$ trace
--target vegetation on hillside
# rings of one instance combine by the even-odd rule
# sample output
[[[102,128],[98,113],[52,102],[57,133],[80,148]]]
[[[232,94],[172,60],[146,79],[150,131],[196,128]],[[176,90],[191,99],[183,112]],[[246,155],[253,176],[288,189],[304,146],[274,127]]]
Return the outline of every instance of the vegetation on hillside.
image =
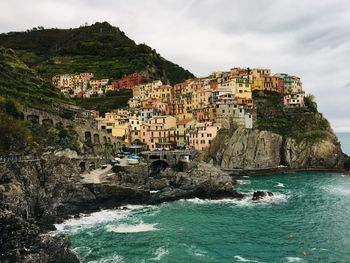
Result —
[[[193,74],[179,66],[161,57],[155,50],[144,44],[137,45],[134,41],[129,38],[118,28],[112,26],[106,22],[70,29],[45,29],[41,28],[24,32],[12,32],[5,34],[0,34],[0,45],[14,49],[22,60],[28,65],[36,69],[45,79],[50,79],[55,74],[84,72],[88,71],[94,73],[96,78],[104,78],[117,79],[121,77],[125,74],[136,72],[147,72],[151,78],[160,79],[166,83],[174,84],[193,77]]]
[[[313,142],[327,138],[331,132],[331,128],[329,123],[317,110],[317,105],[312,95],[310,95],[305,98],[305,107],[299,108],[285,108],[280,94],[272,92],[260,93],[262,92],[254,92],[253,95],[254,101],[257,108],[257,129],[273,131],[287,137],[295,138],[298,141],[305,139]]]
[[[1,97],[0,98],[0,155],[7,155],[13,153],[31,154],[35,152],[50,146],[59,149],[69,148],[73,150],[79,151],[78,136],[74,131],[59,125],[55,127],[51,126],[46,126],[28,122],[30,121],[23,120],[23,115],[18,109],[16,104],[13,100]]]
[[[88,99],[77,98],[75,99],[74,100],[77,106],[87,109],[91,110],[95,110],[99,111],[101,116],[105,114],[105,113],[113,110],[117,108],[122,108],[127,106],[128,99],[129,100],[132,96],[132,90],[117,90],[119,91],[107,92],[105,96],[102,96],[92,97]]]
[[[61,94],[48,82],[41,78],[31,69],[17,57],[14,51],[0,46],[0,95],[15,99],[18,101],[34,106],[40,104],[40,107],[44,107],[53,102],[68,102],[68,100]]]

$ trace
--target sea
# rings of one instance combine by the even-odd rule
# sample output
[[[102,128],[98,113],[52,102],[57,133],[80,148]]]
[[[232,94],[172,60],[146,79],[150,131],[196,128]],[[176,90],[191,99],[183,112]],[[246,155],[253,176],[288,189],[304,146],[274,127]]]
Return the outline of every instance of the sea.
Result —
[[[154,206],[128,205],[128,210],[105,210],[90,214],[77,219],[71,219],[57,225],[57,230],[53,234],[65,233],[70,236],[73,250],[83,262],[256,262],[350,262],[350,177],[344,174],[309,172],[292,172],[290,173],[257,177],[237,177],[239,184],[238,191],[247,195],[243,200],[205,200],[197,198],[166,203]],[[275,195],[259,202],[252,202],[251,197],[255,190],[271,191]],[[350,154],[350,133],[337,133],[344,152]]]

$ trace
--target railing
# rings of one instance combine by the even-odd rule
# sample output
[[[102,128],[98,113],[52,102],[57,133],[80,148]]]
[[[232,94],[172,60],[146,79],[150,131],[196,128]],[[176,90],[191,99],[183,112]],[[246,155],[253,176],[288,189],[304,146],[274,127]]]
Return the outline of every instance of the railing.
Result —
[[[37,161],[41,159],[37,156],[23,156],[18,154],[14,154],[12,155],[0,155],[0,163],[15,162],[22,162]]]

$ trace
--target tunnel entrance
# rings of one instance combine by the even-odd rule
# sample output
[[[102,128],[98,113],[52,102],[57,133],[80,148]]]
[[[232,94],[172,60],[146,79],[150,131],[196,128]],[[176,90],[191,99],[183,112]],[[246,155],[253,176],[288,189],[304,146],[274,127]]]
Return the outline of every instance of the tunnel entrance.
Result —
[[[149,167],[149,174],[150,176],[154,176],[158,174],[164,170],[168,167],[169,167],[169,164],[165,161],[161,160],[157,160],[157,161],[152,162],[150,166]]]

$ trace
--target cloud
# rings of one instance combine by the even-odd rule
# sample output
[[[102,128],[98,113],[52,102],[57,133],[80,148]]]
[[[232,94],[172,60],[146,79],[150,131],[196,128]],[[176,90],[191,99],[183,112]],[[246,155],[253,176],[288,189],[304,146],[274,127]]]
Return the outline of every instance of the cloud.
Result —
[[[215,70],[226,70],[233,66],[268,67],[274,72],[287,72],[301,77],[307,93],[312,93],[316,96],[319,108],[334,125],[348,127],[350,122],[350,111],[349,96],[344,88],[344,82],[349,88],[350,61],[350,2],[346,0],[320,0],[316,1],[272,0],[175,0],[50,0],[2,0],[0,4],[1,15],[0,20],[0,32],[24,30],[37,26],[69,28],[98,21],[107,21],[113,25],[117,26],[138,43],[145,43],[156,49],[162,56],[183,66],[199,76],[204,76]]]

